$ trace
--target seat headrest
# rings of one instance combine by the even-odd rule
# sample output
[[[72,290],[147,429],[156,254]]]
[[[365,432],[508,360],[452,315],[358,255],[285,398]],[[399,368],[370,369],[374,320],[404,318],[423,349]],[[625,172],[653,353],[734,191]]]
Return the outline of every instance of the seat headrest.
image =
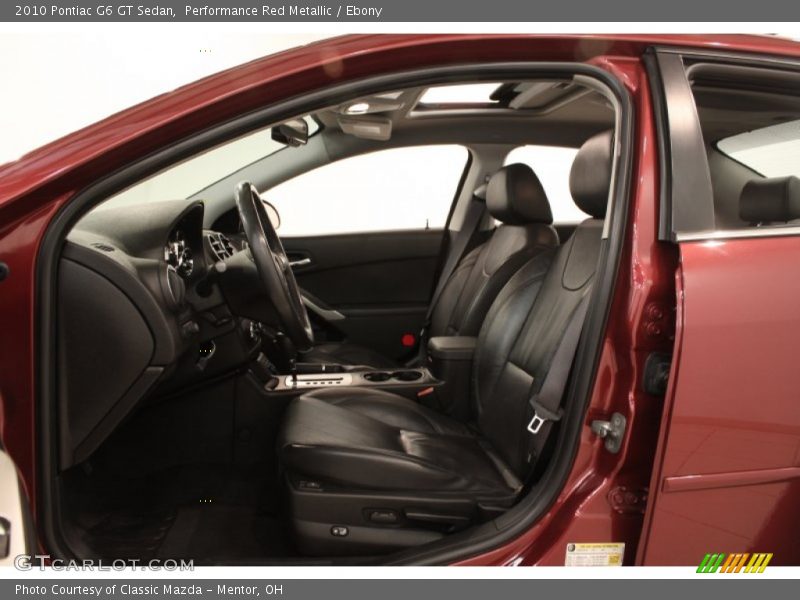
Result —
[[[516,225],[535,223],[551,224],[553,219],[548,199],[544,190],[538,178],[531,168],[525,164],[515,163],[502,168],[493,175],[489,181],[486,191],[486,201],[487,207],[492,216],[505,224]]]
[[[575,157],[570,173],[569,185],[571,194],[576,205],[584,212],[598,219],[604,218],[606,213],[612,171],[613,141],[613,131],[609,130],[589,138],[581,147]]]
[[[774,222],[786,222],[800,218],[800,179],[794,176],[758,179],[748,181],[743,188],[740,195],[739,208],[739,215],[742,220],[752,224]]]

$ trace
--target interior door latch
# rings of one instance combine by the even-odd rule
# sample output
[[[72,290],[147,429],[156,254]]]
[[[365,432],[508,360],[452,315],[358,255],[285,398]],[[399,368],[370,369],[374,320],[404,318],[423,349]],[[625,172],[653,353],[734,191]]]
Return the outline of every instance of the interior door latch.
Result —
[[[592,421],[591,426],[592,432],[604,439],[604,447],[610,452],[616,454],[620,450],[626,427],[626,419],[621,413],[612,413],[610,421],[598,420]]]

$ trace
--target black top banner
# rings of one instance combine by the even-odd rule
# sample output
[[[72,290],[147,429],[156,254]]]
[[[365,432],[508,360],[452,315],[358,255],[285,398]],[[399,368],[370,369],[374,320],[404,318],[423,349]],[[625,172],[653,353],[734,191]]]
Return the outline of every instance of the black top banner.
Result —
[[[16,2],[0,4],[0,21],[14,22],[320,22],[575,22],[788,22],[800,20],[800,3],[783,0],[666,0],[644,2],[640,0],[357,0],[341,1],[319,0],[313,3],[273,2],[269,0],[242,0],[220,1],[198,0],[160,0],[147,2],[99,0],[52,0],[45,2]]]

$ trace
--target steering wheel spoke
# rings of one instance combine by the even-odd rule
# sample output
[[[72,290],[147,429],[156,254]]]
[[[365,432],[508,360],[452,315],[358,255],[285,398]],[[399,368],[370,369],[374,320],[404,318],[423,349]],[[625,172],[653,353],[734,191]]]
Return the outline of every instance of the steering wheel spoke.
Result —
[[[265,286],[269,299],[280,319],[284,331],[299,350],[308,350],[313,344],[313,333],[305,306],[303,302],[288,258],[257,190],[247,181],[237,184],[235,195],[237,207],[248,244],[260,278]]]

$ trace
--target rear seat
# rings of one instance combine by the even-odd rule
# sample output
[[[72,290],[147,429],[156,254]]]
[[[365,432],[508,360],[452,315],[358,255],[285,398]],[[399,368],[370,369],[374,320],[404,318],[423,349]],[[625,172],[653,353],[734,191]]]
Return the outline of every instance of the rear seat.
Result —
[[[790,223],[800,219],[800,179],[794,176],[773,178],[755,179],[745,184],[740,195],[739,206],[739,215],[742,220],[753,226],[782,223]]]

